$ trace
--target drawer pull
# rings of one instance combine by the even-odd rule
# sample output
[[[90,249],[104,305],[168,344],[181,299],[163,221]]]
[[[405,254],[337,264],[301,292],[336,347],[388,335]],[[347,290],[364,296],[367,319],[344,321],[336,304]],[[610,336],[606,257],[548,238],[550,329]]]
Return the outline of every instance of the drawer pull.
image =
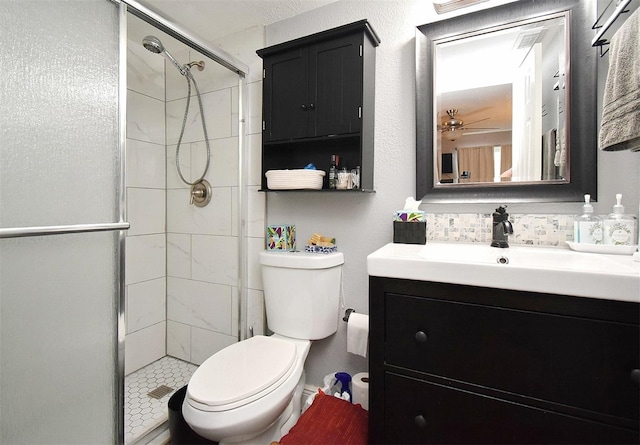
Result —
[[[425,343],[427,340],[427,334],[423,331],[417,331],[415,335],[415,340],[419,343]]]
[[[427,424],[426,420],[423,415],[419,415],[414,418],[414,422],[417,427],[423,429],[421,428],[425,428],[427,425]]]
[[[632,369],[630,376],[632,381],[637,384],[640,385],[640,369],[634,369],[633,371]]]

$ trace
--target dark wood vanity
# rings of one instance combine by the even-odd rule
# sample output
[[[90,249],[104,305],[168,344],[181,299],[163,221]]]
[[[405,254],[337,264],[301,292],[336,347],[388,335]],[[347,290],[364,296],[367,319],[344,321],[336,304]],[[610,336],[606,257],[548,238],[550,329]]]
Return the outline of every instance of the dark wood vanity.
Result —
[[[637,302],[609,300],[370,276],[370,404],[369,442],[376,444],[476,444],[579,443],[638,444],[640,411],[640,306]]]

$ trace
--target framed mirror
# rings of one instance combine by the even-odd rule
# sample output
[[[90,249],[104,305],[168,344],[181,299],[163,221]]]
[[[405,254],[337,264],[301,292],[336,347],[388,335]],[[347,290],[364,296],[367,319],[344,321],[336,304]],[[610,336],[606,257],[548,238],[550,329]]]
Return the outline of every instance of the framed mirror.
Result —
[[[420,26],[416,33],[416,197],[426,202],[529,202],[582,201],[585,193],[597,195],[597,81],[596,72],[597,50],[591,46],[591,27],[595,19],[595,2],[570,0],[522,0],[506,5]]]

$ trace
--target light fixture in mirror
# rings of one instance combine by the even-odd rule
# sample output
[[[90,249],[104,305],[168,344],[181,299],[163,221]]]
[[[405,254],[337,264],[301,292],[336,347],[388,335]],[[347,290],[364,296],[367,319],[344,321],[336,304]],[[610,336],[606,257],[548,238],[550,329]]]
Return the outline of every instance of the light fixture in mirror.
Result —
[[[590,2],[569,0],[551,1],[521,1],[419,27],[416,35],[417,77],[417,196],[426,201],[466,202],[471,201],[580,201],[584,193],[596,193],[596,79],[595,75],[596,53],[589,43],[590,20],[596,14]]]

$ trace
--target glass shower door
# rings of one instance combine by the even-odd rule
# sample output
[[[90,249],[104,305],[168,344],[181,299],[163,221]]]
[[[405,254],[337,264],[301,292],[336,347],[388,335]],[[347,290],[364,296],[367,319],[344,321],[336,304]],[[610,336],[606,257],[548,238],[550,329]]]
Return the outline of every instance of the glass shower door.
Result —
[[[122,321],[120,308],[121,230],[129,226],[121,219],[121,120],[119,116],[120,40],[118,31],[123,14],[116,3],[105,0],[1,0],[0,5],[0,157],[0,444],[107,444],[122,441],[121,386],[122,369],[118,326]]]

